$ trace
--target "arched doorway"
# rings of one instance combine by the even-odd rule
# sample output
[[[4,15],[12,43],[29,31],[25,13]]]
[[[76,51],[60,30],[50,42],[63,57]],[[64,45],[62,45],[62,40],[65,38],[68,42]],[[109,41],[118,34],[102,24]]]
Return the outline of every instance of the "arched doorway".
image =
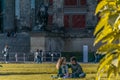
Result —
[[[0,32],[4,31],[3,30],[2,28],[3,26],[3,1],[5,0],[0,0]]]

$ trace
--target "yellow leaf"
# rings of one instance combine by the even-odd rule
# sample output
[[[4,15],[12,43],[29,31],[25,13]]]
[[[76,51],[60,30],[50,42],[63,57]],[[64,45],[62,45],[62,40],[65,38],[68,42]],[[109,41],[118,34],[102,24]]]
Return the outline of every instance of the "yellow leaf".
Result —
[[[100,32],[98,34],[96,38],[95,39],[94,44],[95,46],[98,42],[107,37],[111,37],[113,34],[112,35],[113,32],[111,28],[112,27],[106,26],[104,26],[108,28],[106,28]]]
[[[110,43],[111,41],[110,40],[112,39],[113,40],[114,32],[112,32],[108,34],[103,37],[102,37],[102,39],[100,39],[104,41],[104,40],[109,40],[107,41],[108,42]],[[109,42],[110,41],[110,42]]]
[[[106,57],[104,57],[100,60],[99,64],[102,64],[109,56],[112,56],[110,55],[112,54],[108,53],[104,56]],[[98,69],[100,66],[101,65],[99,65]]]
[[[106,44],[105,44],[99,47],[97,51],[98,52],[102,53],[111,51],[117,49],[118,45],[119,44],[114,44],[108,43]]]
[[[95,15],[108,3],[105,1],[100,1],[96,8]]]
[[[120,33],[116,33],[116,31],[115,31],[111,33],[106,36],[102,39],[102,42],[106,42],[105,41],[108,43],[113,43],[111,42],[116,43],[117,42],[118,43],[120,35]]]
[[[112,66],[110,66],[109,71],[108,69],[107,76],[108,80],[110,80],[111,75],[112,75],[113,70],[114,71]]]
[[[94,32],[95,38],[94,44],[95,46],[98,42],[102,42],[103,45],[104,43],[104,45],[100,47],[100,48],[96,51],[100,53],[105,53],[105,56],[101,59],[99,64],[98,67],[97,71],[96,80],[100,80],[100,79],[104,72],[108,71],[107,74],[108,80],[110,80],[110,78],[113,72],[116,77],[118,74],[118,70],[119,72],[118,68],[120,67],[120,27],[119,29],[120,21],[120,0],[101,0],[99,4],[97,5],[95,13],[96,14],[100,13],[99,16],[100,16],[100,20],[97,25]]]
[[[100,31],[106,24],[107,26],[108,21],[108,17],[109,13],[104,16],[106,17],[101,18],[96,27],[94,33],[94,35],[97,35],[95,34],[99,32],[97,31]]]
[[[110,53],[107,53],[111,55],[100,64],[98,65],[100,65],[98,69],[98,72],[101,71],[102,67],[103,69],[105,65],[111,62],[115,55]]]

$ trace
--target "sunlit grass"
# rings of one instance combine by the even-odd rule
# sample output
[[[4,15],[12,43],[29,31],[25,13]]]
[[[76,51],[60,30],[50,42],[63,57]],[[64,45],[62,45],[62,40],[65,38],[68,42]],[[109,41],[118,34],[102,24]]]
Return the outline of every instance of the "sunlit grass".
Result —
[[[55,68],[55,63],[48,63],[38,64],[32,63],[30,64],[1,64],[3,67],[0,68],[0,80],[54,80],[56,79],[52,79],[51,76],[51,75],[55,75],[57,74],[57,70]],[[95,80],[95,78],[97,70],[97,64],[84,63],[86,64],[81,63],[82,66],[85,73],[87,73],[86,78],[83,78],[79,79],[81,78],[75,79],[64,79],[67,80]],[[106,73],[102,78],[102,80],[106,80]],[[114,80],[114,78],[112,79]]]

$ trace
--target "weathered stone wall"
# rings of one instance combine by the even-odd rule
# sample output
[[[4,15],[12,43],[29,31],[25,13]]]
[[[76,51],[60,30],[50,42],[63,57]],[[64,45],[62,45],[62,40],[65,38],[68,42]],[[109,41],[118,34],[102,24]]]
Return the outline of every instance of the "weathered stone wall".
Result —
[[[97,5],[97,1],[93,0],[87,0],[87,6],[88,4],[87,8],[86,21],[86,26],[89,28],[94,28],[96,26],[97,22],[97,17],[94,15],[95,13],[94,14],[96,6]],[[93,4],[94,4],[94,5],[93,6]]]
[[[63,47],[64,49],[64,42],[62,38],[58,36],[59,37],[46,37],[45,40],[45,50],[48,51],[52,51],[52,52],[56,51],[60,52],[64,50]]]
[[[83,47],[84,45],[88,45],[88,48],[89,52],[93,52],[96,51],[96,50],[99,46],[100,44],[94,47],[93,45],[94,39],[95,38],[62,38],[58,36],[59,37],[55,36],[49,36],[49,37],[45,35],[40,35],[40,34],[36,36],[35,35],[33,36],[32,34],[31,39],[31,51],[35,51],[38,47],[38,49],[43,49],[45,51],[55,51],[70,52],[81,52],[83,51]]]
[[[45,1],[42,0],[35,0],[35,8],[36,14],[34,15],[36,15],[40,6],[41,3]],[[36,20],[37,18],[37,16],[35,16],[35,18]]]
[[[4,0],[4,9],[5,7],[4,12],[4,17],[3,21],[4,19],[4,24],[3,31],[6,31],[4,32],[9,31],[13,31],[15,26],[14,25],[14,21],[15,17],[14,19],[15,14],[15,10],[14,3],[15,5],[15,0]]]
[[[36,15],[38,9],[40,5],[40,3],[44,2],[44,4],[46,4],[50,1],[48,0],[35,0],[35,9],[31,9],[31,0],[20,0],[20,20],[16,21],[18,22],[16,24],[15,17],[15,0],[4,0],[4,11],[5,9],[4,16],[4,25],[3,27],[4,31],[13,30],[15,29],[16,25],[17,25],[18,30],[25,27],[30,28],[34,26],[35,26],[35,20],[37,16]],[[51,5],[54,5],[50,8],[53,10],[49,10],[49,13],[53,14],[53,24],[57,25],[57,27],[63,27],[64,23],[63,25],[64,21],[63,20],[64,14],[70,12],[70,13],[72,12],[76,13],[77,11],[77,13],[79,12],[83,13],[81,12],[85,12],[86,16],[86,25],[87,27],[85,28],[94,28],[97,22],[97,18],[98,17],[94,16],[94,11],[97,4],[97,1],[91,0],[87,0],[87,4],[86,6],[81,8],[82,7],[78,8],[64,8],[64,0],[53,0],[53,4]],[[80,0],[77,1],[80,2]]]
[[[30,40],[31,42],[30,46],[31,48],[31,52],[38,50],[36,49],[40,49],[44,51],[45,51],[45,37],[43,36],[37,37],[39,36],[32,36]]]
[[[32,27],[30,25],[30,17],[31,5],[30,7],[31,3],[30,2],[32,1],[29,0],[20,0],[20,16],[21,28],[24,29]]]
[[[58,36],[57,37],[51,36],[38,35],[39,33],[38,34],[37,32],[37,36],[31,36],[30,42],[31,40],[31,46],[29,45],[27,46],[31,47],[31,51],[38,49],[36,48],[41,49],[49,51],[49,50],[56,51],[72,52],[73,51],[82,51],[82,48],[84,44],[88,45],[89,49],[89,51],[95,51],[96,49],[96,47],[93,47],[93,43],[94,39],[92,38],[67,38],[63,39],[62,37]],[[54,23],[58,25],[55,27],[63,27],[63,19],[64,13],[65,11],[66,13],[72,11],[70,12],[75,12],[75,11],[79,12],[79,10],[85,12],[86,12],[87,22],[88,23],[87,26],[90,26],[91,29],[91,26],[95,27],[95,25],[97,22],[97,18],[93,16],[95,8],[97,3],[92,0],[87,0],[87,5],[86,7],[81,9],[81,8],[72,9],[70,8],[66,8],[64,9],[63,6],[64,6],[63,3],[64,0],[53,0],[54,2],[53,6],[51,8],[51,14],[53,14],[54,15],[53,22]],[[33,8],[31,12],[31,0],[20,0],[20,18],[19,23],[20,21],[19,28],[19,29],[24,28],[26,27],[31,28],[31,24],[31,20],[33,20],[32,22],[33,23],[32,26],[34,26],[35,22],[33,19],[33,17],[36,18],[36,14],[41,2],[45,1],[44,3],[46,4],[48,0],[35,0],[35,11]],[[4,0],[4,11],[5,9],[4,16],[4,25],[3,27],[4,31],[10,31],[14,30],[16,26],[15,25],[15,21],[14,23],[15,17],[15,0]],[[25,46],[20,43],[20,44],[16,42],[17,47],[19,45]],[[22,40],[22,37],[19,37],[18,40]],[[3,37],[2,43],[5,40]],[[4,45],[6,41],[2,44],[3,43],[0,44]],[[34,13],[34,15],[30,15],[33,13]],[[9,43],[10,41],[8,40],[7,42]],[[87,11],[86,9],[88,9],[88,13]],[[64,12],[63,13],[63,8],[64,10]],[[71,33],[73,34],[72,31]],[[76,36],[78,35],[77,33]],[[25,40],[24,38],[23,41]],[[49,34],[48,32],[47,34]],[[84,33],[85,35],[85,32]]]
[[[98,45],[94,47],[93,45],[94,39],[95,38],[68,38],[70,39],[66,39],[64,43],[65,43],[64,46],[64,51],[67,52],[82,52],[83,51],[83,47],[84,45],[88,45],[88,48],[89,52],[93,52],[97,50],[96,49],[100,46]]]
[[[63,11],[64,7],[64,3],[63,5],[64,1],[65,0],[53,0],[53,25],[56,27],[60,28],[64,26],[64,22],[63,24],[64,20],[63,16],[64,18],[64,11],[63,13],[64,9]]]
[[[1,44],[0,48],[0,51],[1,53],[7,43],[8,47],[9,45],[9,51],[13,53],[18,53],[16,52],[21,53],[29,53],[30,51],[30,38],[29,34],[25,33],[17,33],[15,37],[12,36],[8,37],[7,38],[6,34],[0,34],[0,46]]]

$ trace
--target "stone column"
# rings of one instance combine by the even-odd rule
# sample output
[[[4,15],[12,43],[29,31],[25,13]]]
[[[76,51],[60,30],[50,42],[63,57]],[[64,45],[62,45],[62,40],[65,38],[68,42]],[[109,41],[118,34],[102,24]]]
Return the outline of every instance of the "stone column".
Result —
[[[3,25],[4,23],[3,30],[5,32],[9,32],[14,31],[14,22],[15,16],[14,18],[15,14],[15,0],[4,0],[4,9],[5,7],[4,12],[4,21]]]
[[[44,0],[44,4],[47,5],[49,0]]]
[[[97,3],[97,1],[89,0],[87,0],[87,6],[88,4],[87,9],[86,22],[87,29],[88,28],[94,29],[95,25],[96,27],[97,21],[98,21],[96,16],[94,14],[93,16]],[[94,5],[93,6],[93,4],[94,4]]]
[[[64,0],[53,0],[53,22],[54,26],[58,28],[59,29],[64,26],[64,22],[63,24],[64,20],[63,22],[64,17],[63,19],[64,15],[64,10],[63,12],[64,5],[63,7],[64,3]]]
[[[62,29],[61,28],[64,26],[63,22],[65,21],[63,20],[64,14],[64,10],[63,12],[64,6],[63,7],[64,3],[64,0],[53,0],[53,25],[55,29],[58,29],[54,31],[56,32],[56,31],[60,32],[58,31]],[[46,51],[51,51],[52,52],[56,51],[59,52],[63,51],[64,43],[63,39],[59,36],[57,37],[53,36],[55,37],[50,36],[46,38],[45,47]]]
[[[35,20],[37,20],[37,13],[41,3],[45,3],[44,2],[43,0],[35,0]]]
[[[30,25],[32,28],[32,30],[35,25],[35,0],[31,0],[31,7],[30,20]]]
[[[30,23],[30,17],[31,5],[31,1],[29,0],[20,0],[20,21],[21,25],[20,30],[26,30],[24,31],[28,30],[28,32],[31,28]]]

